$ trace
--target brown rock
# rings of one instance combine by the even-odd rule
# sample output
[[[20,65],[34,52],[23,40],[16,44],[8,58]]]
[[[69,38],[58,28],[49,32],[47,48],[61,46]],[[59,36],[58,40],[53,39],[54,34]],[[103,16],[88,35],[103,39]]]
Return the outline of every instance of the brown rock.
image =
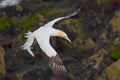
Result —
[[[118,61],[114,63],[110,66],[107,68],[106,69],[104,72],[104,73],[107,78],[107,80],[120,80],[120,58]]]
[[[6,73],[5,64],[4,58],[5,52],[3,48],[1,46],[0,48],[0,77],[2,75],[3,77]]]
[[[86,49],[91,49],[95,47],[96,45],[92,39],[90,38],[89,38],[85,41],[85,45],[84,43]]]
[[[120,25],[119,27],[120,23],[120,11],[117,11],[114,17],[110,20],[109,24],[110,24],[114,32],[120,32]]]
[[[93,67],[94,69],[98,69],[104,59],[104,56],[109,53],[104,49],[99,50],[95,55],[94,55],[89,58],[89,60],[93,60],[92,59],[96,61],[96,62]]]

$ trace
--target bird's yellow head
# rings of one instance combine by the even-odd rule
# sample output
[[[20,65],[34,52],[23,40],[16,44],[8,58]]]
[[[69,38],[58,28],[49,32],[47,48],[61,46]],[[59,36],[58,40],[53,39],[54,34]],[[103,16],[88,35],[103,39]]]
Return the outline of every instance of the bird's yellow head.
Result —
[[[71,42],[71,41],[67,35],[64,31],[59,30],[58,32],[58,36],[59,36],[65,39],[70,42]]]

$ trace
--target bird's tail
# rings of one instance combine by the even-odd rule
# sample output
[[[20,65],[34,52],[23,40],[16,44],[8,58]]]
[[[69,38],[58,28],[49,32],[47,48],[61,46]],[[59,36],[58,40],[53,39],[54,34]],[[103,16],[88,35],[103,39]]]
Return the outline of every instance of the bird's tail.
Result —
[[[35,38],[34,37],[33,33],[29,31],[28,34],[27,32],[25,37],[27,37],[27,41],[26,42],[21,48],[28,51],[34,58],[34,55],[32,51],[31,52],[32,47],[31,46],[33,43]]]

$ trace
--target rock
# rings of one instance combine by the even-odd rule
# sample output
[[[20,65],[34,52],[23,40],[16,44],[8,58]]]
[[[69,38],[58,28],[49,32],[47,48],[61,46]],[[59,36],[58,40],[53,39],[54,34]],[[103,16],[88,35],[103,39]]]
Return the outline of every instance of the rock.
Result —
[[[92,67],[95,69],[98,69],[103,60],[104,56],[102,55],[94,60],[96,60],[96,64]]]
[[[100,39],[105,40],[103,41],[107,41],[107,31],[105,31],[102,33],[101,34],[99,38]]]
[[[119,28],[120,22],[120,10],[116,12],[115,16],[111,19],[109,23],[111,26],[114,32],[120,32],[120,26]]]
[[[119,60],[112,64],[111,66],[107,67],[103,73],[104,75],[107,79],[108,80],[120,80],[120,58]]]
[[[88,60],[88,61],[93,61],[94,59],[95,63],[92,62],[89,62],[89,64],[92,64],[93,65],[93,69],[99,69],[104,59],[104,56],[108,54],[108,52],[104,49],[99,50],[98,52],[96,52],[97,53],[90,57]],[[94,64],[94,65],[93,64]]]
[[[6,74],[5,63],[4,58],[5,52],[3,48],[1,46],[0,49],[0,76],[4,76]]]
[[[85,48],[87,49],[91,49],[95,47],[96,45],[91,38],[88,38],[85,42]]]
[[[120,37],[116,37],[118,38],[114,39],[114,45],[116,45],[120,44]]]

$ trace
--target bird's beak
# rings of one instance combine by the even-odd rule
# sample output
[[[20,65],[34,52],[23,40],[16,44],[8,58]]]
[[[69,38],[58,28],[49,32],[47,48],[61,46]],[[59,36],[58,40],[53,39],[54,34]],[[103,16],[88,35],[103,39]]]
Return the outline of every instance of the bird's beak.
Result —
[[[70,42],[72,41],[68,38],[70,37],[65,37],[66,40]]]

